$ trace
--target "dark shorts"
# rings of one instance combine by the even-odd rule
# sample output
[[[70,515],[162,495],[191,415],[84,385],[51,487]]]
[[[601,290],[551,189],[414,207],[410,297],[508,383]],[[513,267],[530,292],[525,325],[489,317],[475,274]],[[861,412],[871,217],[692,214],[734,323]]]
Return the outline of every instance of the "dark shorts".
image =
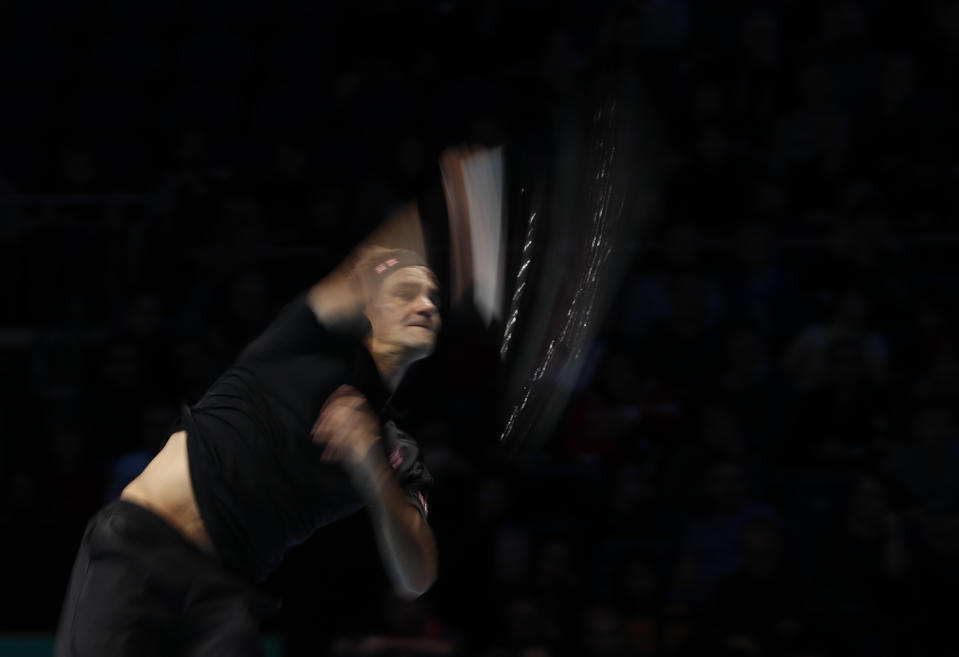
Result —
[[[260,621],[278,608],[276,601],[258,592],[253,585],[221,566],[218,561],[194,547],[160,517],[132,503],[117,500],[96,513],[87,526],[72,573],[56,637],[56,657],[184,655],[262,655],[259,636]]]

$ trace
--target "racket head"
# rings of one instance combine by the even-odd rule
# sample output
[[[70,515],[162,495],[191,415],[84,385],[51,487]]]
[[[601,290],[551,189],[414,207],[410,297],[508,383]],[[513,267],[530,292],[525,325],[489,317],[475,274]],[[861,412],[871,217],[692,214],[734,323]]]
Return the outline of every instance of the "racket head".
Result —
[[[555,433],[577,384],[585,361],[637,245],[651,219],[661,180],[662,129],[655,103],[634,77],[612,74],[599,77],[572,102],[550,113],[545,104],[538,105],[539,115],[525,107],[524,120],[513,126],[504,144],[447,147],[440,157],[440,178],[420,200],[420,209],[426,219],[428,254],[437,272],[448,272],[444,284],[447,308],[456,318],[453,323],[485,337],[484,353],[495,359],[492,407],[496,417],[491,439],[511,457],[541,448]]]
[[[502,427],[496,440],[511,456],[541,448],[555,433],[579,378],[586,357],[608,311],[637,244],[650,220],[661,179],[662,132],[653,101],[644,95],[634,78],[602,79],[581,104],[568,108],[545,147],[530,148],[518,141],[507,150],[508,205],[506,209],[508,242],[505,270],[505,304],[497,331],[501,375],[499,409]]]

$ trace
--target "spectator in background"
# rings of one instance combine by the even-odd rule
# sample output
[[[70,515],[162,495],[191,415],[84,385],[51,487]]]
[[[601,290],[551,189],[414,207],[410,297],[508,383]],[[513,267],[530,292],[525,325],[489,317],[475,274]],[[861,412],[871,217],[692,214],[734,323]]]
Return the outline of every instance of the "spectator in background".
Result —
[[[87,436],[75,427],[73,422],[64,423],[54,422],[46,430],[46,450],[38,479],[42,492],[41,498],[47,511],[54,511],[62,523],[81,533],[90,509],[96,508],[102,497],[105,480],[105,466],[91,454],[90,442]]]
[[[345,218],[349,216],[348,200],[342,190],[324,186],[316,185],[312,187],[310,203],[306,214],[309,231],[306,238],[311,242],[317,242],[317,248],[327,248],[331,253],[331,260],[339,250],[329,246],[325,246],[328,240],[343,239],[345,230]]]
[[[208,132],[199,127],[178,128],[163,146],[167,159],[157,177],[162,181],[153,205],[141,220],[136,240],[142,276],[156,278],[157,285],[171,286],[171,276],[168,272],[170,260],[183,257],[183,235],[190,235],[189,246],[195,248],[220,244],[222,240],[217,223],[222,214],[222,200],[236,173],[221,162]],[[188,275],[194,262],[179,262],[183,272],[173,272],[185,287],[199,282]],[[227,225],[227,235],[232,235],[232,227]]]
[[[795,386],[800,390],[809,390],[825,383],[831,370],[829,357],[834,344],[840,339],[848,341],[847,345],[857,352],[864,368],[863,374],[872,385],[882,385],[886,381],[890,356],[887,340],[881,333],[873,329],[868,323],[869,301],[861,289],[849,288],[842,291],[835,299],[831,318],[824,322],[811,322],[798,332],[785,351],[782,363],[784,369],[792,376]]]
[[[782,105],[787,92],[788,76],[783,74],[784,58],[781,20],[774,12],[761,9],[744,14],[739,26],[738,66],[735,67],[731,86],[735,89],[732,115],[736,117],[734,127],[743,140],[755,148],[765,146],[759,141],[765,136],[773,124]]]
[[[625,458],[634,457],[636,452],[635,434],[644,413],[641,396],[642,392],[638,371],[633,354],[626,349],[614,349],[603,355],[596,376],[576,402],[569,419],[562,430],[563,454],[571,460],[582,462],[598,461],[609,463]]]
[[[747,175],[744,159],[736,156],[736,144],[730,134],[717,126],[706,126],[698,134],[698,139],[693,157],[683,162],[678,171],[670,178],[666,194],[667,215],[692,224],[704,232],[712,230],[727,231],[739,218],[745,206],[745,194]]]
[[[601,528],[604,534],[616,537],[638,537],[659,536],[669,531],[675,519],[670,515],[668,506],[662,503],[662,498],[668,499],[668,493],[664,496],[656,481],[660,459],[651,454],[639,463],[626,463],[615,466],[611,464],[605,468],[607,484],[601,516],[593,524]]]
[[[615,606],[623,612],[629,647],[632,654],[647,656],[660,654],[665,610],[665,591],[659,567],[638,554],[627,557],[620,565],[614,581],[614,594]]]
[[[783,538],[776,524],[764,518],[755,518],[743,524],[740,537],[742,543],[743,565],[719,580],[714,600],[712,617],[716,625],[721,643],[728,644],[738,637],[744,638],[759,647],[762,654],[782,654],[788,647],[794,647],[805,620],[805,604],[801,581],[785,561]]]
[[[915,377],[915,393],[923,397],[946,400],[950,405],[955,406],[959,401],[959,352],[957,348],[958,341],[950,336],[939,340],[931,340],[923,345],[929,354],[927,359],[921,363],[921,370]],[[926,336],[920,333],[921,338]]]
[[[912,429],[912,441],[893,449],[886,460],[885,469],[889,478],[895,485],[909,514],[913,516],[942,517],[959,514],[959,442],[956,438],[955,427],[951,410],[944,405],[933,402],[924,403],[916,412]]]
[[[637,344],[654,324],[669,322],[677,312],[672,294],[673,281],[680,277],[702,273],[705,267],[703,252],[702,237],[698,229],[687,223],[676,223],[670,225],[662,239],[662,262],[636,261],[637,269],[626,282],[625,301],[618,318],[620,334],[626,344]],[[712,326],[721,318],[723,311],[723,300],[720,287],[715,281],[709,281],[706,297],[706,322]]]
[[[584,560],[570,540],[561,536],[548,538],[540,545],[537,556],[535,570],[535,591],[537,603],[549,627],[554,628],[558,638],[567,645],[576,638],[571,635],[571,630],[575,625],[582,606],[582,600],[585,593],[579,566]]]
[[[745,461],[748,457],[740,419],[730,407],[721,400],[705,402],[697,408],[699,425],[695,438],[675,446],[664,455],[659,486],[663,504],[677,517],[684,520],[697,512],[701,504],[702,490],[689,482],[706,482],[718,462],[732,462],[746,466]]]
[[[795,275],[783,268],[778,261],[778,253],[769,227],[758,220],[741,225],[731,245],[729,270],[724,278],[724,294],[729,308],[728,313],[731,318],[755,327],[766,341],[777,349],[788,336],[785,334],[800,315],[804,302],[803,297],[796,284]]]
[[[760,332],[747,326],[734,326],[727,333],[725,354],[726,358],[725,368],[720,377],[718,394],[727,401],[729,408],[738,420],[745,444],[753,459],[769,464],[777,461],[781,455],[783,436],[782,418],[786,415],[790,402],[789,392],[781,374],[769,357],[769,345]]]
[[[202,226],[208,230],[212,228],[209,218],[216,215],[215,207],[220,187],[232,177],[232,172],[220,163],[206,131],[196,127],[182,129],[171,141],[170,160],[163,173],[165,189],[172,197],[173,205],[161,229],[170,229],[166,233],[172,240],[180,229],[192,225]],[[211,234],[201,234],[199,242],[206,244]]]
[[[908,158],[917,152],[922,109],[917,93],[917,83],[918,73],[915,61],[910,55],[899,52],[887,55],[882,65],[881,79],[872,99],[862,107],[857,118],[858,134],[857,145],[866,161],[871,162],[871,169],[885,183],[892,185],[894,202],[906,200],[901,197],[902,183],[896,181],[895,177],[906,174]]]
[[[582,56],[575,48],[568,30],[557,28],[551,30],[547,38],[547,44],[543,51],[539,64],[540,69],[538,76],[547,88],[559,98],[573,90],[573,82],[584,68]]]
[[[859,467],[877,465],[888,424],[888,414],[882,389],[868,375],[862,356],[861,344],[851,337],[836,337],[829,346],[828,355],[829,374],[826,381],[799,397],[791,449],[796,465],[817,468],[854,470]]]
[[[881,67],[881,59],[871,46],[867,17],[862,4],[851,0],[843,0],[823,7],[820,19],[820,40],[823,58],[829,62],[829,94],[845,107],[855,109],[875,90],[878,83]]]
[[[529,579],[531,562],[532,542],[527,529],[514,526],[503,526],[497,533],[493,547],[493,573],[494,579],[492,583],[493,590],[501,594],[509,595],[529,588]]]
[[[422,140],[413,135],[406,134],[397,138],[393,144],[391,156],[392,168],[395,173],[394,180],[394,198],[412,198],[421,195],[426,179],[430,171],[428,166],[430,159],[426,153],[426,146]]]
[[[816,565],[817,583],[824,588],[820,591],[820,603],[825,602],[824,620],[831,620],[835,641],[851,652],[862,651],[867,654],[900,655],[904,650],[903,642],[912,633],[915,620],[913,602],[915,593],[909,578],[914,561],[907,542],[901,514],[888,503],[885,484],[874,475],[861,475],[850,493],[845,512],[834,528],[822,535]]]
[[[672,314],[665,321],[652,325],[643,340],[640,358],[649,373],[675,392],[681,402],[695,403],[715,382],[719,367],[716,327],[710,314],[709,299],[712,283],[709,278],[696,275],[682,275],[671,279],[668,290]]]
[[[487,647],[493,638],[489,632],[490,621],[485,615],[474,613],[477,600],[492,605],[494,599],[503,599],[522,586],[517,572],[527,566],[528,544],[524,535],[504,536],[510,533],[510,525],[515,524],[516,494],[510,480],[502,475],[486,473],[485,477],[477,477],[468,483],[468,490],[462,508],[466,509],[463,526],[445,537],[439,533],[437,540],[448,548],[449,558],[444,561],[444,581],[449,584],[436,592],[449,594],[450,610],[456,612],[455,621],[473,647]],[[465,598],[456,594],[462,591],[471,591],[475,593]],[[442,511],[436,511],[438,517],[442,517]]]
[[[887,501],[885,486],[876,476],[862,474],[853,487],[843,516],[820,536],[820,545],[812,564],[815,581],[822,589],[818,592],[819,604],[824,605],[822,621],[828,621],[835,641],[851,654],[899,655],[911,622],[912,592],[908,578],[913,562],[907,543],[901,516]]]
[[[954,636],[951,598],[959,584],[959,450],[951,407],[932,400],[922,404],[915,414],[912,442],[892,450],[887,460],[886,471],[903,505],[905,530],[914,538],[910,543],[915,552],[912,582],[921,594],[921,608],[913,626],[914,648],[920,654],[941,655],[954,654],[959,645]]]
[[[219,203],[212,226],[215,234],[219,237],[218,245],[231,247],[230,256],[234,255],[233,251],[238,251],[241,256],[246,255],[269,243],[272,233],[267,226],[267,221],[261,204],[255,199],[244,194],[226,195]]]
[[[689,3],[685,0],[654,0],[642,3],[639,10],[640,20],[639,25],[641,32],[640,38],[643,45],[650,50],[673,55],[685,46],[690,35],[692,17]]]
[[[76,140],[63,146],[60,153],[60,164],[59,179],[55,185],[63,192],[77,194],[102,192],[105,185],[103,167],[103,151],[85,140]],[[89,217],[88,210],[83,214]]]
[[[943,398],[940,392],[922,388],[924,380],[957,341],[959,334],[950,318],[947,301],[934,293],[919,296],[908,316],[911,320],[904,332],[904,347],[897,355],[896,367],[912,382],[918,382],[920,386],[919,395],[924,398]]]
[[[309,161],[306,149],[302,145],[283,142],[274,145],[266,163],[266,170],[258,185],[260,205],[264,208],[264,215],[270,218],[269,232],[271,241],[275,244],[299,244],[304,232],[304,224],[303,217],[307,214],[310,197],[311,182],[309,175]]]
[[[494,644],[482,653],[486,657],[513,657],[545,651],[551,653],[558,650],[558,628],[551,624],[534,598],[520,593],[515,593],[507,598],[500,598],[486,608],[493,612],[484,616],[486,631],[490,632],[490,621],[496,622],[497,616],[502,616],[499,623],[493,625]]]
[[[850,287],[860,290],[869,301],[868,318],[871,326],[886,330],[899,327],[908,315],[912,292],[907,282],[908,268],[902,255],[904,246],[900,238],[891,229],[889,202],[885,193],[874,181],[866,178],[858,178],[847,183],[841,193],[839,210],[842,214],[830,229],[828,248],[824,262],[811,279],[815,281],[817,274],[821,289],[832,289],[835,280],[847,281]]]
[[[145,356],[137,344],[124,340],[119,340],[105,345],[99,357],[99,362],[94,364],[97,373],[88,387],[83,392],[87,402],[83,405],[85,429],[89,431],[95,431],[99,438],[91,446],[98,459],[109,459],[115,457],[129,446],[128,437],[136,433],[147,399],[152,399],[156,396],[149,393],[149,379],[152,374],[146,370]]]
[[[440,619],[433,611],[426,599],[406,600],[391,594],[386,597],[381,629],[353,638],[341,638],[333,642],[330,653],[335,657],[447,657],[458,654],[461,648],[460,639],[456,633],[445,627]]]
[[[780,115],[770,136],[777,167],[782,170],[788,183],[788,191],[802,222],[801,231],[815,230],[821,222],[822,216],[837,205],[839,187],[844,180],[850,140],[848,111],[836,103],[831,91],[827,65],[815,60],[802,64],[797,77],[797,103]]]
[[[752,498],[749,493],[742,463],[728,460],[715,462],[709,470],[705,493],[706,505],[703,513],[687,524],[680,552],[680,560],[670,594],[671,601],[694,613],[702,610],[706,602],[711,599],[719,580],[742,566],[743,558],[740,536],[741,528],[747,521],[757,518],[775,519],[778,515],[773,508]]]
[[[167,314],[158,295],[147,291],[138,291],[132,295],[126,306],[119,329],[119,339],[130,343],[143,358],[143,369],[150,374],[144,382],[144,393],[153,398],[171,397],[174,393],[171,366],[173,347],[169,332],[164,324],[164,318]]]
[[[581,654],[585,657],[627,657],[630,653],[629,639],[621,610],[611,605],[603,603],[595,603],[586,609],[582,617],[583,636]]]
[[[669,142],[673,149],[666,161],[668,166],[677,170],[682,170],[686,163],[686,154],[694,146],[697,136],[709,126],[729,127],[732,118],[730,93],[720,76],[705,71],[692,83],[688,94],[692,102],[673,109],[677,114],[671,115],[674,125]]]
[[[139,343],[142,348],[160,352],[158,356],[164,355],[166,339],[162,319],[165,315],[161,300],[155,294],[145,291],[140,291],[133,294],[126,308],[120,329],[121,335]]]

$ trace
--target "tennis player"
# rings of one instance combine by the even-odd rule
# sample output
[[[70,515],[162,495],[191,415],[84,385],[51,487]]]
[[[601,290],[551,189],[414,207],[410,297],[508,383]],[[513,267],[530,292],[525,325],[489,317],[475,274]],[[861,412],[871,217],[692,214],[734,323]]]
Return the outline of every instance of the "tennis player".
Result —
[[[70,580],[56,638],[57,657],[181,655],[260,655],[259,628],[263,618],[276,609],[276,602],[257,591],[256,584],[277,567],[285,552],[324,526],[365,507],[372,518],[380,554],[397,593],[410,598],[423,594],[436,578],[437,558],[434,537],[428,523],[427,500],[432,481],[416,441],[396,427],[390,399],[410,365],[432,353],[440,326],[437,278],[417,251],[371,247],[291,302],[195,405],[183,409],[182,424],[143,472],[125,488],[120,498],[97,513],[86,528]]]

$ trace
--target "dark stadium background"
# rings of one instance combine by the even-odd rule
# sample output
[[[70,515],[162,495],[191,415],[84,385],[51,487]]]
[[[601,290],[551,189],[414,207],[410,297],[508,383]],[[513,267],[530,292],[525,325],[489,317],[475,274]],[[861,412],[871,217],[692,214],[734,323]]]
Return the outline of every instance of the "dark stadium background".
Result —
[[[423,442],[438,482],[430,505],[441,551],[440,582],[418,604],[391,601],[364,516],[325,530],[296,550],[266,587],[285,598],[284,610],[265,630],[288,655],[452,654],[515,657],[655,655],[932,656],[956,654],[954,596],[959,580],[959,453],[954,416],[959,390],[956,76],[959,71],[959,3],[813,0],[447,1],[6,0],[0,3],[0,588],[0,648],[14,655],[14,639],[52,634],[83,524],[155,451],[183,401],[193,401],[289,297],[326,272],[386,211],[429,187],[443,145],[491,142],[551,124],[596,71],[613,69],[644,80],[664,116],[665,179],[649,231],[627,247],[631,263],[560,429],[544,450],[510,462],[496,452],[488,346],[468,321],[450,317],[438,355],[418,372],[406,398],[411,432]]]

